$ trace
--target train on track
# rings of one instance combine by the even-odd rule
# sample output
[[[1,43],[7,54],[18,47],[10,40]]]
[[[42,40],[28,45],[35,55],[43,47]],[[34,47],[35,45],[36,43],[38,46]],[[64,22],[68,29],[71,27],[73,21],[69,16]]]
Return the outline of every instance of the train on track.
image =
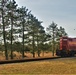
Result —
[[[60,43],[59,49],[56,50],[56,55],[59,56],[63,57],[68,56],[74,56],[76,53],[76,38],[65,37],[61,37],[60,40],[59,44]]]

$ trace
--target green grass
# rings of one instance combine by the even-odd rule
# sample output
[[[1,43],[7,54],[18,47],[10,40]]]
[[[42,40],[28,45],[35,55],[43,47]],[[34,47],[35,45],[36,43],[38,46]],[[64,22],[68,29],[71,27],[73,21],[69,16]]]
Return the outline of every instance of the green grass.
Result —
[[[0,65],[0,74],[7,74],[11,75],[9,74],[14,75],[15,74],[19,75],[26,74],[24,75],[28,74],[28,75],[32,74],[36,75],[37,74],[42,74],[40,75],[45,74],[56,74],[60,75],[65,74],[73,74],[71,75],[75,74],[76,75],[76,60],[74,59],[68,60],[70,59],[66,60],[67,59],[63,60],[56,60],[52,61],[54,60],[50,61],[42,61],[38,62],[40,61],[34,62],[27,62],[23,63],[9,64]]]

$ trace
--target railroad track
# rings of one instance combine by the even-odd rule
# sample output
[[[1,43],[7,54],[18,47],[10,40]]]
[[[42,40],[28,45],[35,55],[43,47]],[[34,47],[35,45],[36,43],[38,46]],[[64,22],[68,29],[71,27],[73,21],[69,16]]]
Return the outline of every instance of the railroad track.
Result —
[[[37,58],[31,58],[21,59],[17,59],[13,60],[15,59],[11,60],[6,60],[0,61],[0,64],[5,64],[16,63],[27,62],[36,61],[45,60],[49,60],[61,58],[62,57],[47,57],[41,58],[43,57],[39,58],[41,57]]]
[[[40,57],[38,58],[31,58],[19,59],[8,60],[4,60],[0,61],[0,64],[6,64],[15,63],[28,62],[36,61],[47,60],[53,60],[57,59],[62,58],[62,57]],[[71,57],[63,57],[63,58],[67,59],[65,58],[73,58]],[[74,57],[76,57],[75,55]]]

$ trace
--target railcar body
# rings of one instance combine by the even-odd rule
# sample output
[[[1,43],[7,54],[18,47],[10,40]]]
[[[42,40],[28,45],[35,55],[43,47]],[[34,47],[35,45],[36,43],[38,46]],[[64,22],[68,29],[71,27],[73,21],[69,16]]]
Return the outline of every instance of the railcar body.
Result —
[[[60,40],[60,48],[56,50],[56,55],[59,56],[74,56],[76,53],[76,38],[65,37],[61,37]]]

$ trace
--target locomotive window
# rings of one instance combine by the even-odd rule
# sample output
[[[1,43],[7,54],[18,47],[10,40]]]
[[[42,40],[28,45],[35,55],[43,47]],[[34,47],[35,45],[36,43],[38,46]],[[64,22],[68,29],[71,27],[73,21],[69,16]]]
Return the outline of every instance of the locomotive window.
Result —
[[[72,39],[69,39],[69,41],[72,41]]]

